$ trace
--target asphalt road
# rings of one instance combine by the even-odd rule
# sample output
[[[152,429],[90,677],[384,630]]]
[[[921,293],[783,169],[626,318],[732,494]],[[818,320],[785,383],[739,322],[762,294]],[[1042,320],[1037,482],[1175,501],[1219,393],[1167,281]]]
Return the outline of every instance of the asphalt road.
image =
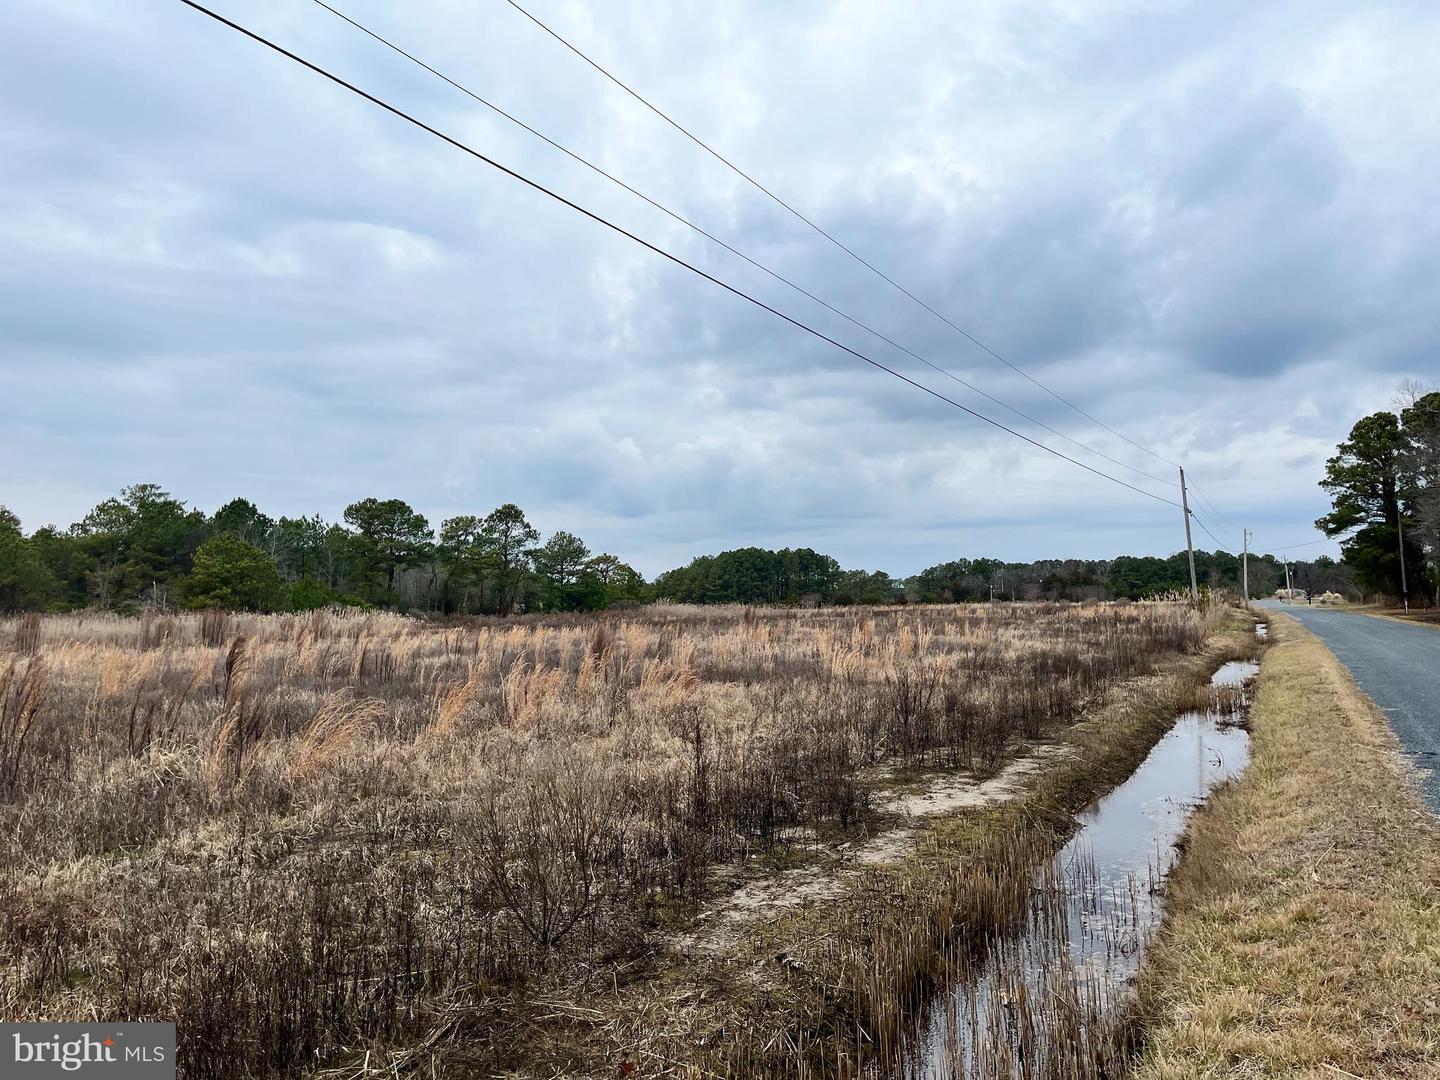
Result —
[[[1291,615],[1320,637],[1351,673],[1358,684],[1386,714],[1401,743],[1420,769],[1429,770],[1420,783],[1421,793],[1431,808],[1440,813],[1440,630],[1347,611],[1262,601],[1259,606]]]

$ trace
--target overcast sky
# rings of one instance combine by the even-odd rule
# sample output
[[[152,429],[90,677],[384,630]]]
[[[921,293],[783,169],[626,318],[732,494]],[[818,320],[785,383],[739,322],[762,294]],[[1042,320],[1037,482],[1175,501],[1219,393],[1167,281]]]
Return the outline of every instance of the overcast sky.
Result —
[[[518,502],[542,530],[567,528],[651,573],[725,547],[811,545],[854,565],[905,574],[950,558],[1169,554],[1184,543],[1180,513],[1006,435],[776,320],[172,0],[7,0],[0,13],[0,494],[28,528],[69,523],[127,483],[156,482],[205,511],[242,494],[272,514],[339,513],[361,496],[403,497],[432,520]],[[1301,2],[765,3],[526,0],[533,11],[807,216],[978,339],[1134,442],[1183,465],[1219,514],[1198,508],[1227,541],[1248,524],[1262,547],[1313,540],[1324,460],[1358,415],[1388,406],[1402,378],[1440,379],[1435,313],[1440,312],[1440,5]],[[1172,468],[1071,411],[865,270],[615,87],[501,0],[336,0],[336,5],[455,79],[912,351],[1108,456],[1168,481]],[[215,7],[646,238],[967,405],[1165,498],[1175,490],[1055,439],[842,320],[619,190],[306,0],[214,0]]]

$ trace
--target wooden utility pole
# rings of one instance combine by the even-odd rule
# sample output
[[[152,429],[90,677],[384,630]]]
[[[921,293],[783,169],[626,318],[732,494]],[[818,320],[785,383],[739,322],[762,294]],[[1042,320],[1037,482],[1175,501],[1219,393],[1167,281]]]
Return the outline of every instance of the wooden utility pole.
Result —
[[[1397,529],[1399,540],[1399,549],[1402,591],[1402,600],[1404,609],[1408,614],[1408,587],[1406,567],[1402,517],[1397,506]]]
[[[1243,550],[1242,559],[1242,588],[1245,603],[1248,604],[1249,600],[1248,581],[1248,529],[1242,529]]]
[[[1286,588],[1286,602],[1290,602],[1293,598],[1291,596],[1291,580],[1288,562],[1288,556],[1283,556],[1283,560],[1285,572]]]
[[[1191,514],[1188,504],[1188,495],[1183,467],[1179,467],[1179,471],[1182,496],[1182,507],[1184,518],[1189,564],[1190,587],[1192,603],[1198,604],[1198,591],[1190,516]]]

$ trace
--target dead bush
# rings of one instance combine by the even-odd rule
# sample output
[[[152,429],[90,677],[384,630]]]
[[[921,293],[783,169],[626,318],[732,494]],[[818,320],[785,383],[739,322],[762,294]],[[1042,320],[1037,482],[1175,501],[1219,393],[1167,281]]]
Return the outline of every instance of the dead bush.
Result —
[[[477,857],[487,885],[536,945],[548,950],[614,900],[620,886],[618,870],[623,861],[624,844],[618,784],[602,766],[568,753],[528,764],[525,772],[487,799],[479,818]]]

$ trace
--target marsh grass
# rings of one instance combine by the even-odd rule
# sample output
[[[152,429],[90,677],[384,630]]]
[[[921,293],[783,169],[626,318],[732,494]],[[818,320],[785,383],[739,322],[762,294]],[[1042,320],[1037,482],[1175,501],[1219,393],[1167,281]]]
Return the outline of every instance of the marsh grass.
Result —
[[[1122,682],[1204,642],[1207,618],[1174,604],[1072,606],[1036,604],[799,611],[657,607],[633,613],[431,625],[387,614],[59,616],[0,629],[0,875],[0,1013],[11,1019],[152,1018],[178,1022],[183,1076],[283,1076],[380,1059],[429,1071],[522,1068],[537,1015],[585,1017],[574,988],[622,981],[643,965],[656,929],[692,916],[716,862],[771,858],[796,830],[863,831],[873,815],[864,776],[871,767],[993,769],[1025,741],[1057,735]],[[892,934],[923,913],[917,943],[936,919],[969,924],[1003,920],[1011,874],[997,872],[988,895],[967,871],[942,909],[897,909]],[[1032,867],[1035,852],[1010,823],[997,819],[968,839],[979,862]],[[873,982],[868,999],[894,1005],[910,990],[888,984],[899,946],[855,970],[859,952],[833,962],[848,986]],[[850,1009],[854,1024],[874,1024],[874,1008]],[[750,1050],[723,1059],[743,1071]]]

